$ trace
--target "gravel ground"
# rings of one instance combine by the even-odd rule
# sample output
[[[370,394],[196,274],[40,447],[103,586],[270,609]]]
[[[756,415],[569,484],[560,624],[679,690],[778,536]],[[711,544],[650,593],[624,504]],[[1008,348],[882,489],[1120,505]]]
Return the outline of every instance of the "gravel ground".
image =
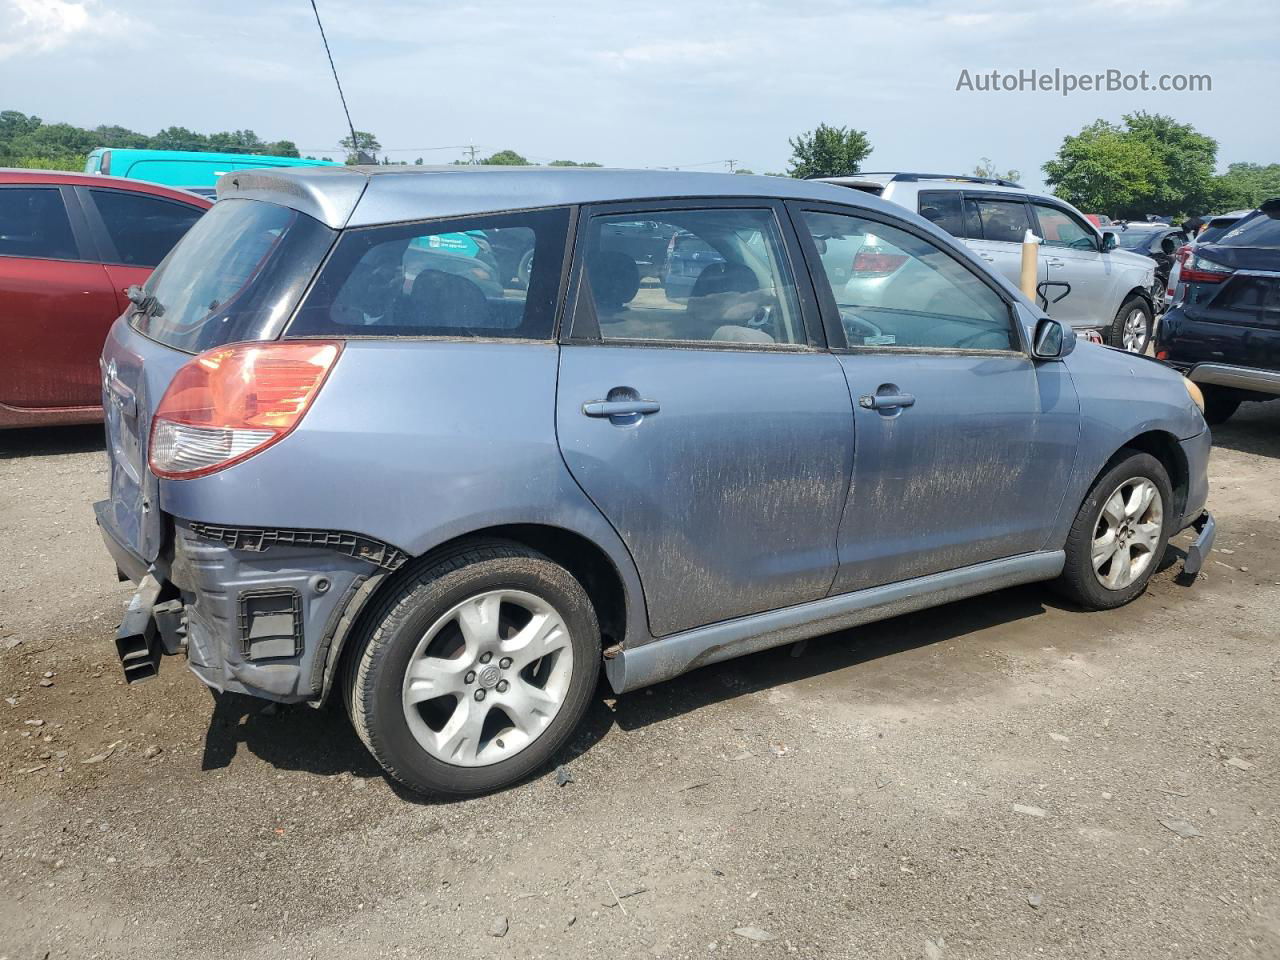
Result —
[[[704,669],[658,688],[615,699],[603,691],[564,761],[574,780],[560,788],[551,773],[496,796],[456,803],[424,803],[389,786],[357,742],[340,710],[265,710],[255,701],[213,698],[173,659],[155,681],[124,687],[110,640],[130,588],[117,584],[88,510],[107,482],[97,429],[0,433],[0,811],[0,958],[564,957],[1133,958],[1280,957],[1279,762],[1280,601],[1280,405],[1249,405],[1215,436],[1211,502],[1219,521],[1218,551],[1196,583],[1185,585],[1171,562],[1142,598],[1123,610],[1092,615],[1066,608],[1040,587],[1020,588]]]

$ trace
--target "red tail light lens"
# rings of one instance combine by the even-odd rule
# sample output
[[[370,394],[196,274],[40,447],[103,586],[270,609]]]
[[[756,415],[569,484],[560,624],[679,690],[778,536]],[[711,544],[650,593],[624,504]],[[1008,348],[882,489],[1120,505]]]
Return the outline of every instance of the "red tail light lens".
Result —
[[[1216,263],[1198,255],[1192,255],[1182,268],[1179,277],[1180,282],[1189,283],[1219,283],[1231,276],[1234,271],[1232,268]]]
[[[900,268],[907,259],[906,255],[884,253],[862,250],[855,255],[851,268],[852,272],[861,277],[874,277],[890,275]]]
[[[1189,244],[1184,244],[1178,248],[1175,254],[1175,258],[1179,264],[1185,264],[1190,254],[1192,249]]]
[[[341,344],[314,340],[238,344],[209,351],[193,358],[178,371],[155,412],[150,433],[149,460],[152,472],[161,477],[180,480],[206,475],[236,464],[272,445],[292,431],[302,419],[340,353]]]

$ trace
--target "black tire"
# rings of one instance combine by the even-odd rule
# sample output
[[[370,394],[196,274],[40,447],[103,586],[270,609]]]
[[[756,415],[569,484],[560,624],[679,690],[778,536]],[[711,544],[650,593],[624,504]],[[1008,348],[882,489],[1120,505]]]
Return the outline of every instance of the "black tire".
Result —
[[[520,288],[527,290],[529,286],[531,275],[534,256],[534,250],[530,248],[520,259],[516,271],[516,279]]]
[[[1201,385],[1205,403],[1204,418],[1209,425],[1218,425],[1224,423],[1233,416],[1242,402],[1240,397],[1233,391],[1228,388]]]
[[[580,583],[567,571],[536,551],[506,541],[490,541],[469,546],[431,561],[399,584],[367,619],[366,636],[347,661],[346,696],[349,713],[358,736],[388,775],[415,792],[444,797],[462,797],[494,791],[522,780],[546,764],[570,737],[585,713],[597,684],[601,657],[600,633],[593,605]],[[545,730],[513,757],[484,766],[458,766],[433,757],[412,735],[402,704],[402,687],[406,670],[420,639],[437,619],[470,596],[498,589],[514,589],[536,595],[560,613],[570,635],[572,670],[562,705]]]
[[[1143,354],[1152,341],[1154,326],[1153,313],[1150,305],[1142,296],[1134,295],[1127,299],[1122,305],[1113,321],[1108,336],[1108,341],[1111,346],[1124,350],[1129,350],[1124,342],[1126,323],[1131,314],[1139,312],[1143,315],[1144,331],[1141,344],[1130,352]]]
[[[1168,474],[1163,465],[1149,454],[1124,448],[1095,482],[1078,511],[1065,544],[1066,560],[1062,575],[1052,584],[1056,591],[1088,610],[1112,609],[1128,603],[1144,591],[1151,576],[1158,568],[1165,552],[1171,528],[1175,521],[1172,489]],[[1120,589],[1110,589],[1100,582],[1092,563],[1092,543],[1106,502],[1121,485],[1135,478],[1147,478],[1154,484],[1161,498],[1163,522],[1154,556],[1145,569],[1133,582]]]

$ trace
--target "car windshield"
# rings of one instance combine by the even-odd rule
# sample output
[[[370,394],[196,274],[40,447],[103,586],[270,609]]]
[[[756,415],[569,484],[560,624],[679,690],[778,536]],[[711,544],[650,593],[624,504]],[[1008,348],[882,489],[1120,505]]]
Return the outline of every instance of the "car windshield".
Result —
[[[145,286],[149,298],[132,313],[131,322],[139,332],[175,349],[195,353],[233,342],[275,338],[337,235],[314,219],[286,207],[254,200],[232,199],[218,202],[199,220],[157,268]]]

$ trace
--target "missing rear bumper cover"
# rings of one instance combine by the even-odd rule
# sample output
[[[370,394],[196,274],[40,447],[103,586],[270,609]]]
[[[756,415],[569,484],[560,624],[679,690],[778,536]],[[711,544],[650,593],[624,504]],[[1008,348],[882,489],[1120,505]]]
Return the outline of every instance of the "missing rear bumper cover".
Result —
[[[222,543],[236,550],[262,552],[273,546],[311,546],[332,549],[357,559],[364,560],[389,571],[396,571],[409,559],[408,555],[394,546],[373,538],[342,531],[336,531],[228,526],[189,521],[187,525],[197,536]]]

